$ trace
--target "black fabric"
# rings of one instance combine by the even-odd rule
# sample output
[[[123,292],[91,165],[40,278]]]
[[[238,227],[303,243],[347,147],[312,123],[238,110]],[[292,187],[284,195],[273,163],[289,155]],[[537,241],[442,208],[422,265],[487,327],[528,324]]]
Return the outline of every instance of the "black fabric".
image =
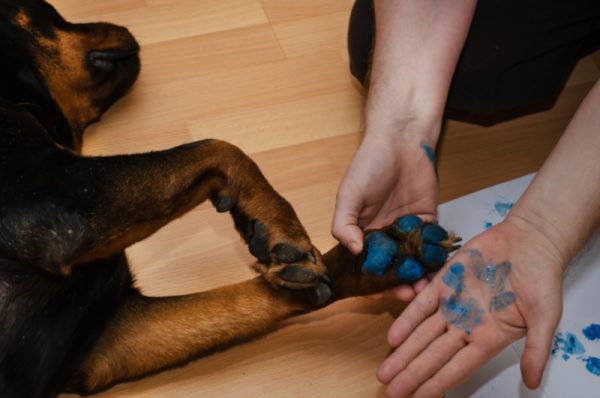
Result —
[[[549,108],[553,105],[577,61],[582,57],[600,48],[600,0],[479,0],[471,27],[453,77],[447,102],[446,115],[451,118],[483,124],[490,124],[524,114]],[[367,79],[375,33],[375,19],[372,0],[356,0],[351,15],[348,38],[351,73],[364,84]]]

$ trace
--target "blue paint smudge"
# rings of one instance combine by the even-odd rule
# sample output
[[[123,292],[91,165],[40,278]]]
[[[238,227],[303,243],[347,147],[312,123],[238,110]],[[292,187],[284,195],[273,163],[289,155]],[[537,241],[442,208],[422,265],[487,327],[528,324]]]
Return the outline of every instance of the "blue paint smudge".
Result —
[[[424,151],[426,155],[429,159],[434,166],[436,163],[436,159],[435,152],[432,147],[425,143],[421,143],[421,146]]]
[[[452,264],[446,273],[443,278],[443,282],[449,287],[455,290],[456,294],[460,294],[464,288],[464,265],[458,262],[453,264]]]
[[[568,332],[565,334],[559,332],[555,336],[551,352],[552,357],[555,358],[559,352],[562,352],[561,358],[565,361],[568,361],[573,355],[577,361],[585,362],[585,367],[588,372],[596,376],[600,376],[600,358],[591,356],[587,357],[583,355],[586,351],[584,346],[574,334]],[[594,341],[600,325],[596,324],[592,324],[583,330],[583,332],[588,339]],[[594,338],[587,337],[590,333]]]
[[[505,217],[513,207],[514,203],[505,202],[501,202],[499,201],[494,204],[494,207],[496,211],[500,216]]]
[[[412,283],[422,278],[425,273],[423,267],[420,262],[412,257],[407,257],[401,262],[396,269],[395,274],[401,282]]]
[[[395,257],[398,255],[399,248],[397,242],[390,238],[384,232],[376,231],[367,235],[365,242],[365,259],[363,262],[362,266],[365,271],[377,276],[382,276],[391,266]]]
[[[491,263],[485,264],[482,255],[476,250],[472,250],[470,254],[472,263],[471,266],[472,271],[475,276],[489,286],[492,294],[489,305],[489,311],[500,311],[505,309],[516,301],[517,295],[513,292],[509,291],[505,291],[505,283],[511,271],[512,267],[511,263],[506,261],[495,265]]]
[[[597,376],[600,376],[600,358],[594,357],[589,357],[585,359],[586,365],[586,369],[591,373]]]
[[[595,324],[593,323],[587,327],[582,330],[583,333],[588,340],[592,341],[600,339],[600,324]]]
[[[483,320],[482,316],[484,312],[483,308],[481,308],[476,300],[472,298],[464,299],[457,295],[453,295],[448,297],[443,298],[441,304],[442,313],[448,322],[449,322],[455,326],[465,330],[469,335],[473,328],[481,324]]]
[[[427,224],[422,227],[421,231],[422,239],[426,242],[431,243],[438,244],[447,239],[448,235],[447,231],[443,228],[436,224]]]
[[[484,227],[486,230],[491,228],[493,227],[493,223],[489,221],[485,221],[484,223]]]
[[[586,351],[584,347],[578,338],[572,333],[568,332],[565,334],[559,332],[554,339],[552,348],[551,353],[553,357],[557,355],[558,352],[562,352],[562,357],[564,361],[568,360],[572,356],[579,356],[583,355]]]
[[[490,299],[490,312],[494,310],[499,311],[503,310],[512,304],[516,301],[516,294],[512,292],[508,291],[495,296]]]
[[[439,268],[445,264],[447,257],[446,250],[442,247],[435,245],[424,243],[422,252],[423,252],[422,260],[425,266],[434,270],[439,270]]]
[[[409,233],[410,232],[421,225],[423,221],[418,216],[412,215],[406,215],[399,218],[392,224],[400,230],[405,233]]]

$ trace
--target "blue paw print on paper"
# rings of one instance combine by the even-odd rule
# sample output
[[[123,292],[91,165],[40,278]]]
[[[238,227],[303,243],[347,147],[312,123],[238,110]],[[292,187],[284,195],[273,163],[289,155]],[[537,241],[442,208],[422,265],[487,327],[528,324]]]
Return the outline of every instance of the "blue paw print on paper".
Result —
[[[562,360],[567,361],[572,357],[579,361],[585,363],[585,367],[588,372],[597,376],[600,376],[600,358],[589,356],[585,356],[586,350],[584,346],[575,334],[569,332],[563,333],[560,332],[556,334],[551,351],[551,357],[556,358],[560,353]],[[592,323],[581,331],[587,340],[592,341],[600,340],[600,324],[596,324]]]

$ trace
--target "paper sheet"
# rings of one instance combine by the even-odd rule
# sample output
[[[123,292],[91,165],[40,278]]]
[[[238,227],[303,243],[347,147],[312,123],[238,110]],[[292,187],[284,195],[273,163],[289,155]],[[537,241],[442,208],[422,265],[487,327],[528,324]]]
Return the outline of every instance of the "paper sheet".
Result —
[[[565,277],[564,304],[562,318],[557,331],[562,337],[575,336],[586,352],[563,357],[563,352],[559,350],[548,362],[541,388],[535,391],[528,390],[522,383],[519,364],[520,356],[524,347],[524,340],[514,343],[485,365],[469,380],[446,397],[450,398],[463,398],[467,397],[482,398],[600,398],[600,375],[596,375],[586,369],[587,359],[591,357],[600,357],[600,340],[590,341],[582,331],[593,323],[600,324],[600,233],[596,233],[577,257],[573,260]],[[503,219],[510,207],[523,193],[535,175],[531,174],[505,183],[500,184],[446,203],[440,206],[439,216],[440,224],[455,232],[462,237],[464,243]]]

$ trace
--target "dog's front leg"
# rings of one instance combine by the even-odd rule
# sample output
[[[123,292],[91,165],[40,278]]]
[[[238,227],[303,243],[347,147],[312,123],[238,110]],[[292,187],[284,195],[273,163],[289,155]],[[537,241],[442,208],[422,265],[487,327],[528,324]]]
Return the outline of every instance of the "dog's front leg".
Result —
[[[34,200],[15,199],[13,208],[4,219],[5,227],[0,229],[0,233],[9,234],[2,240],[13,245],[5,248],[21,261],[37,265],[53,273],[69,274],[73,266],[108,257],[139,241],[207,199],[211,199],[219,212],[230,211],[238,229],[261,264],[256,267],[270,282],[288,287],[301,288],[312,286],[325,270],[320,260],[320,254],[313,246],[290,204],[275,191],[266,180],[255,163],[236,147],[218,140],[207,140],[177,147],[169,150],[142,154],[106,157],[82,157],[66,151],[53,154],[27,179],[32,186],[27,189],[36,193]],[[15,224],[8,221],[11,217],[15,219]],[[298,267],[288,267],[292,262]]]
[[[89,393],[104,389],[117,382],[137,377],[160,370],[182,364],[193,358],[249,340],[270,330],[281,320],[316,307],[319,285],[315,288],[298,290],[274,287],[261,276],[248,281],[200,293],[176,297],[145,297],[133,292],[120,303],[116,314],[69,383],[68,390],[80,393]]]

